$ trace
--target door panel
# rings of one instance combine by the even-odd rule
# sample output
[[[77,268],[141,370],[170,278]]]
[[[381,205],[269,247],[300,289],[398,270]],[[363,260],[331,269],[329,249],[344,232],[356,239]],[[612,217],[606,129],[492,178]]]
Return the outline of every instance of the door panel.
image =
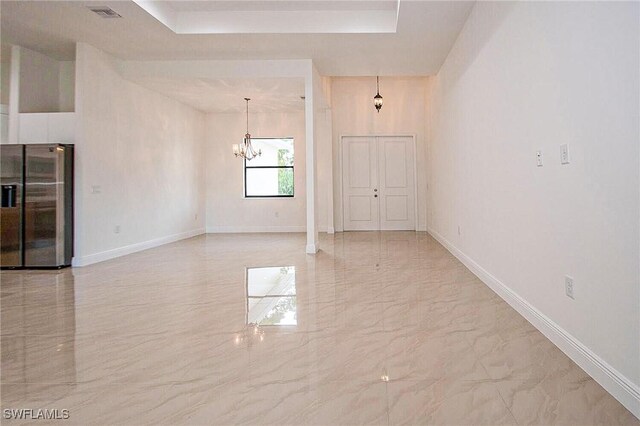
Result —
[[[26,147],[25,228],[25,266],[54,266],[59,265],[58,254],[61,248],[58,238],[62,212],[58,208],[58,199],[61,193],[63,184],[62,173],[58,159],[59,153],[54,145],[32,145]]]
[[[379,164],[380,222],[380,230],[415,230],[415,204],[414,149],[413,139],[409,137],[378,137]]]
[[[343,159],[343,194],[344,230],[379,230],[379,204],[377,194],[373,189],[377,189],[377,169],[378,165],[377,152],[377,141],[375,137],[344,137],[342,141]]]
[[[403,140],[395,140],[387,141],[381,138],[380,143],[383,148],[384,155],[381,159],[381,165],[384,169],[382,185],[387,188],[405,188],[407,185],[407,154],[406,149],[407,143]]]
[[[386,216],[386,220],[391,221],[407,221],[409,218],[409,201],[407,196],[401,195],[388,195],[384,197],[385,201],[385,214],[381,215]]]
[[[371,158],[370,143],[366,140],[360,141],[357,140],[349,142],[348,147],[349,153],[348,158],[350,186],[352,188],[358,188],[369,189],[371,186],[371,177],[372,179],[371,166],[375,163]]]
[[[415,199],[414,146],[412,137],[342,137],[343,161],[343,190],[344,230],[415,230]]]
[[[349,219],[352,221],[372,221],[372,204],[369,196],[365,196],[351,195],[349,198]]]

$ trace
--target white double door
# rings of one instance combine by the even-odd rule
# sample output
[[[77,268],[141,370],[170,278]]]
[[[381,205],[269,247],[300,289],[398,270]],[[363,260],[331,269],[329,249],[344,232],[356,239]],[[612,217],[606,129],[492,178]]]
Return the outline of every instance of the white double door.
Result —
[[[344,137],[342,141],[343,213],[344,230],[415,230],[415,180],[414,161],[415,151],[413,138],[405,136],[370,136],[366,137],[354,136]]]

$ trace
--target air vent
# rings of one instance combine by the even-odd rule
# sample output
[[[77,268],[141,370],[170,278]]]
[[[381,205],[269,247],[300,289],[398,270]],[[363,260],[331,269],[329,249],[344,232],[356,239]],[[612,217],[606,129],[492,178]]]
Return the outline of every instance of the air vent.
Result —
[[[121,15],[120,15],[116,12],[110,8],[105,6],[90,6],[89,9],[98,15],[103,18],[121,18]]]

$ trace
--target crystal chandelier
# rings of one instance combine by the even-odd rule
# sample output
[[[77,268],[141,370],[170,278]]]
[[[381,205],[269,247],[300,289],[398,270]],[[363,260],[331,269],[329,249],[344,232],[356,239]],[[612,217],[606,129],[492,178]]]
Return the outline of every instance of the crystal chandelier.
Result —
[[[248,162],[257,156],[261,156],[262,153],[260,149],[256,152],[252,145],[251,140],[251,136],[249,133],[249,104],[250,98],[244,98],[246,102],[247,129],[242,144],[233,144],[233,152],[236,157],[240,157],[246,159]]]

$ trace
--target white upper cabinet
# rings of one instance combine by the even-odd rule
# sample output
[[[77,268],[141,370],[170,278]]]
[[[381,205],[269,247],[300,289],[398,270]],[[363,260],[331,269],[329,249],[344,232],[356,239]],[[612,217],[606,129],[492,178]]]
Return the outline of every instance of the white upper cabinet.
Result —
[[[72,113],[50,113],[48,123],[49,130],[48,131],[48,136],[49,142],[66,143],[75,143],[75,113],[71,112]]]
[[[19,143],[29,144],[30,143],[48,143],[48,113],[22,113],[19,117]]]
[[[25,144],[42,143],[75,143],[75,113],[71,112],[69,113],[21,113],[19,120],[19,143]]]

